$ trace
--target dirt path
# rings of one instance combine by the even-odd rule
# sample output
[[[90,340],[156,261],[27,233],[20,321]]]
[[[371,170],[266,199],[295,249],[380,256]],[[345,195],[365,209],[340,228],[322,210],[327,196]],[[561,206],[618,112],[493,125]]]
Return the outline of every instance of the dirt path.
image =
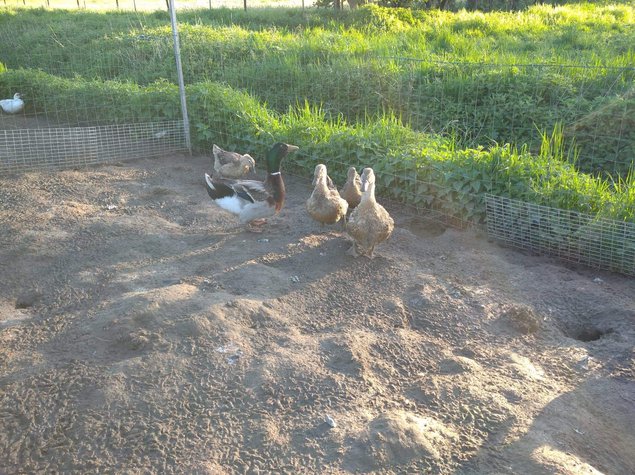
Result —
[[[305,214],[304,202],[310,193],[309,182],[288,177],[288,203],[262,236],[241,231],[232,216],[214,206],[207,197],[201,176],[209,167],[209,158],[166,157],[80,171],[32,173],[0,180],[0,473],[87,473],[322,473],[545,473],[635,473],[635,282],[620,276],[567,268],[550,259],[523,255],[489,243],[479,232],[447,230],[389,207],[397,226],[375,260],[347,257],[348,243],[337,227],[322,229]]]

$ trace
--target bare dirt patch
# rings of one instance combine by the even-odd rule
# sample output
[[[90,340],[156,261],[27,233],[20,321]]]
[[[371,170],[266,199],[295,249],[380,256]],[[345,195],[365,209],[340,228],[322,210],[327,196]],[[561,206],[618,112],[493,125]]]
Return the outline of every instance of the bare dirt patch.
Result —
[[[303,204],[311,192],[309,181],[288,177],[288,204],[261,236],[242,231],[234,218],[208,201],[202,176],[211,166],[210,158],[173,156],[77,171],[31,173],[0,179],[0,461],[1,473],[252,473],[635,473],[635,367],[635,282],[620,276],[564,267],[554,261],[499,248],[477,232],[446,229],[388,206],[397,228],[375,260],[347,256],[349,244],[337,226],[323,230],[307,216]]]

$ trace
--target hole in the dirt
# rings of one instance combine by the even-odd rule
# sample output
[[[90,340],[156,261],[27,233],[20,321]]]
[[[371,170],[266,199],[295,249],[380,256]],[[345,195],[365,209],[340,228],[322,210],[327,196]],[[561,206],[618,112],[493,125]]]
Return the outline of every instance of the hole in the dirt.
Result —
[[[36,290],[26,290],[17,296],[15,303],[15,309],[27,309],[35,306],[39,301],[42,295]]]
[[[34,306],[34,299],[29,297],[21,297],[16,300],[15,305],[15,309],[26,309],[30,308]]]
[[[611,332],[611,330],[606,331],[593,327],[585,328],[580,329],[572,335],[575,339],[579,341],[586,342],[597,341],[605,335]]]
[[[411,232],[416,235],[423,237],[431,237],[433,238],[442,235],[446,231],[447,227],[443,224],[436,221],[430,219],[420,218],[415,217],[411,219],[408,223],[408,227]]]

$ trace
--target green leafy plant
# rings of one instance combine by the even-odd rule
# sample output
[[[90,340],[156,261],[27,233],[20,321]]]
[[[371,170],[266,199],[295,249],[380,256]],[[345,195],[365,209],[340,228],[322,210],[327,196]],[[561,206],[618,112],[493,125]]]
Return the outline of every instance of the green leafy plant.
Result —
[[[333,179],[342,183],[348,166],[375,168],[380,196],[476,223],[485,220],[485,196],[492,194],[612,220],[635,222],[635,193],[633,167],[633,89],[632,48],[635,8],[628,5],[604,7],[590,4],[556,9],[537,5],[520,14],[423,11],[407,11],[370,6],[351,12],[311,11],[304,14],[231,12],[225,10],[184,13],[181,40],[193,145],[198,151],[208,151],[214,142],[261,156],[273,141],[284,140],[301,146],[301,151],[284,163],[286,170],[310,176],[316,163],[326,163]],[[110,124],[179,119],[180,110],[168,16],[164,13],[107,16],[85,12],[22,12],[17,16],[9,9],[0,11],[1,58],[8,68],[0,76],[0,93],[4,96],[20,89],[29,99],[29,112],[53,111],[50,121],[60,125]],[[550,227],[548,237],[561,247],[580,245],[585,231],[565,224]],[[608,237],[601,236],[601,245],[620,242],[618,224]],[[70,50],[68,44],[83,44],[82,48]],[[45,17],[49,30],[38,27]]]

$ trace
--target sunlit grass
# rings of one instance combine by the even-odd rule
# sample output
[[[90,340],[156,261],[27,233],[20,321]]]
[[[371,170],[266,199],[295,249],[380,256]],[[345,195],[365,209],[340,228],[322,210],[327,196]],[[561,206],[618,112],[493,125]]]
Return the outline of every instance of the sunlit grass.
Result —
[[[481,220],[484,193],[494,192],[542,204],[579,210],[617,219],[634,220],[633,175],[627,174],[635,146],[628,123],[635,75],[635,6],[585,4],[559,7],[535,6],[521,12],[497,13],[388,10],[375,7],[343,12],[311,9],[242,11],[227,9],[179,11],[181,44],[195,146],[203,150],[220,137],[226,145],[258,147],[280,137],[304,147],[294,166],[310,169],[315,156],[329,162],[334,174],[344,173],[347,163],[376,166],[388,196],[415,205],[437,206],[450,214]],[[75,9],[68,11],[0,9],[0,59],[11,71],[0,76],[0,91],[4,96],[19,86],[46,110],[62,109],[77,122],[168,119],[179,116],[171,32],[167,12],[94,12]],[[97,117],[81,117],[90,103],[105,104]],[[602,179],[580,171],[604,172]],[[598,129],[597,123],[610,124],[607,130]]]
[[[224,43],[231,44],[247,35],[263,34],[260,30],[286,30],[294,40],[282,43],[273,41],[271,54],[275,53],[275,48],[283,48],[286,53],[301,50],[314,52],[320,56],[322,50],[347,54],[381,54],[433,59],[505,63],[566,63],[613,66],[633,65],[635,37],[635,8],[626,5],[596,6],[591,4],[578,6],[535,6],[523,12],[504,13],[417,11],[403,15],[395,15],[389,10],[366,8],[353,12],[335,12],[315,9],[280,11],[276,9],[248,11],[222,9],[185,11],[179,13],[179,22],[198,26],[197,35],[221,25],[233,25],[235,29],[225,36]],[[144,12],[115,15],[98,25],[91,21],[92,13],[80,10],[65,12],[22,12],[19,19],[5,10],[3,23],[9,21],[17,26],[45,18],[52,30],[70,34],[83,29],[89,23],[91,37],[102,38],[115,31],[123,34],[136,24],[151,28],[170,23],[168,15]],[[28,47],[32,42],[20,35],[7,44]],[[165,11],[165,2],[153,2],[157,9]]]
[[[43,0],[0,0],[0,7],[27,8],[36,8],[107,11],[111,10],[132,11],[144,11],[149,12],[157,10],[167,10],[167,4],[165,0],[78,0]],[[174,0],[178,10],[191,9],[205,9],[225,7],[230,8],[243,8],[246,0]],[[275,7],[302,7],[302,0],[247,0],[248,9],[252,8]],[[307,8],[313,4],[313,0],[305,0],[304,4]]]

